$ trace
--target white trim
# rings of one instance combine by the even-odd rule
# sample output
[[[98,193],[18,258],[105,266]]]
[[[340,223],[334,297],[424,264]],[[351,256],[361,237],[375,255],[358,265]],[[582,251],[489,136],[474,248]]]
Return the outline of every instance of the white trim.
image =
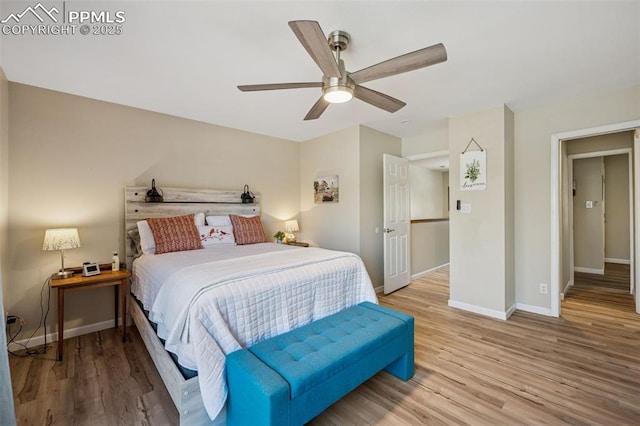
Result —
[[[560,226],[562,219],[560,216],[559,204],[560,190],[559,180],[561,145],[561,141],[558,135],[553,134],[551,137],[551,177],[550,181],[551,189],[551,202],[550,206],[551,218],[551,224],[550,228],[551,238],[551,244],[550,253],[551,257],[550,270],[550,306],[551,316],[559,317],[560,313],[559,282],[560,284],[560,262],[561,258],[560,245]]]
[[[65,338],[71,338],[103,330],[110,328],[114,328],[114,319],[109,320],[64,330],[64,334]],[[37,346],[43,345],[45,341],[45,335],[40,335],[29,339],[24,339],[10,343],[8,349],[12,351],[17,351],[24,349],[24,345],[28,343],[28,347],[31,348]],[[46,334],[46,338],[47,344],[57,342],[58,338],[57,330],[56,332]],[[121,326],[121,321],[118,317],[118,326]]]
[[[558,204],[560,197],[560,188],[559,184],[560,170],[559,160],[563,141],[589,136],[593,136],[624,131],[629,131],[640,128],[640,120],[625,122],[555,134],[550,135],[551,149],[551,165],[550,169],[551,197],[551,223],[550,230],[551,234],[550,249],[550,292],[551,316],[559,317],[560,313],[560,254],[560,227],[561,219]],[[636,156],[636,160],[635,164],[638,165],[638,158],[639,154],[637,148],[634,152]],[[640,313],[640,302],[636,304],[636,310]],[[638,173],[635,173],[636,179],[636,183],[638,183]],[[640,292],[637,292],[636,298],[637,303]],[[636,208],[636,217],[640,213]],[[634,198],[637,203],[638,198]],[[639,241],[633,241],[637,244]]]
[[[638,247],[640,244],[640,233],[637,229],[640,224],[640,197],[636,195],[640,188],[640,178],[639,174],[640,170],[640,125],[635,129],[633,146],[634,148],[633,172],[634,178],[634,196],[633,200],[634,212],[634,234],[632,247]],[[629,291],[635,294],[636,312],[640,315],[640,291],[638,291],[637,286],[632,285]],[[631,271],[631,276],[635,278],[631,283],[636,283],[640,281],[640,268],[636,268]],[[638,250],[635,250],[632,257],[636,266],[638,263]]]
[[[631,262],[630,259],[623,259],[609,258],[605,258],[605,262],[607,263],[624,264],[630,265]]]
[[[410,161],[420,160],[438,157],[448,156],[450,151],[446,150],[442,150],[444,151],[440,151],[425,153],[416,154],[405,156],[404,158],[409,160]]]
[[[449,299],[448,306],[486,316],[497,319],[503,320],[507,320],[510,316],[516,309],[516,305],[515,303],[508,309],[504,312],[490,309],[483,307]]]
[[[609,156],[625,154],[629,155],[633,150],[630,148],[621,148],[617,149],[588,152],[568,155],[569,159],[581,159],[597,157],[603,156]]]
[[[568,281],[563,290],[560,296],[561,296],[561,300],[564,300],[565,295],[566,295],[570,288],[571,287],[574,285],[574,280],[572,279]]]
[[[636,227],[634,215],[634,183],[633,181],[634,171],[633,150],[631,150],[628,156],[629,188],[629,193],[628,197],[629,205],[630,228],[629,245],[630,255],[629,253],[630,275],[630,292],[633,293],[635,286],[635,270],[638,266],[635,262],[635,227]]]
[[[378,287],[374,287],[374,291],[376,294],[383,293],[384,291],[384,287],[382,286],[376,286]]]
[[[588,273],[593,274],[604,275],[604,269],[587,268],[583,267],[574,266],[574,268],[573,268],[575,272]]]
[[[447,263],[437,266],[421,272],[411,275],[411,280],[417,279],[427,275],[442,268],[450,265],[449,261]]]
[[[542,307],[524,304],[522,303],[517,303],[516,305],[516,309],[522,311],[547,316],[554,316],[549,308]]]

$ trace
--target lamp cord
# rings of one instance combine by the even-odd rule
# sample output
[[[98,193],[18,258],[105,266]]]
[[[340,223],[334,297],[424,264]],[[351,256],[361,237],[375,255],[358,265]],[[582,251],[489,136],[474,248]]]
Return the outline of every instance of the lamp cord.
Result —
[[[41,314],[38,326],[24,343],[15,342],[15,340],[21,332],[23,328],[23,322],[22,318],[19,318],[19,327],[16,333],[12,335],[10,332],[10,325],[6,324],[7,344],[7,349],[8,353],[14,356],[19,357],[35,356],[44,353],[48,350],[47,342],[46,323],[50,309],[51,293],[51,277],[48,277],[43,283],[40,294],[40,304]],[[41,327],[44,331],[44,343],[41,347],[35,348],[29,348],[28,345],[30,341]],[[18,353],[9,350],[9,345],[13,343],[24,348],[24,352]],[[43,294],[46,286],[48,288],[46,312],[43,304]]]

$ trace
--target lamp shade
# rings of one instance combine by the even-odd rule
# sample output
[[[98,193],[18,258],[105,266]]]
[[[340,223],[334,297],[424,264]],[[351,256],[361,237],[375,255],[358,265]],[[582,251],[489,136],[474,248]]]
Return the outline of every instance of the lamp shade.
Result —
[[[299,231],[299,226],[297,220],[287,220],[289,221],[285,221],[285,226],[284,224],[285,230],[285,232],[290,233]]]
[[[77,228],[62,228],[58,229],[46,229],[42,250],[60,250],[71,249],[80,247],[80,241]]]

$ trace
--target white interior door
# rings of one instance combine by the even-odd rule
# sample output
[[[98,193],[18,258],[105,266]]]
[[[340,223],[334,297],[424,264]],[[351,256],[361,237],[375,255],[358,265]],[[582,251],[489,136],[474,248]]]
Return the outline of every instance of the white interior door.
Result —
[[[409,169],[409,160],[386,154],[383,154],[383,162],[384,172],[383,176],[384,194],[384,226],[383,230],[384,240],[384,293],[388,294],[409,284],[410,280],[410,206]]]

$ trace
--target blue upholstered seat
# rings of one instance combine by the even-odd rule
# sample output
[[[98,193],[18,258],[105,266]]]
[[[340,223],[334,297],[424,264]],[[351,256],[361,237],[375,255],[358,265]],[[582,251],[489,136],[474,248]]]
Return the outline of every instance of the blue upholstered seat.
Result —
[[[378,305],[365,302],[287,333],[274,337],[248,348],[230,354],[227,359],[227,377],[229,392],[227,419],[229,424],[266,424],[291,425],[304,424],[383,368],[404,380],[408,380],[413,374],[413,317]]]

